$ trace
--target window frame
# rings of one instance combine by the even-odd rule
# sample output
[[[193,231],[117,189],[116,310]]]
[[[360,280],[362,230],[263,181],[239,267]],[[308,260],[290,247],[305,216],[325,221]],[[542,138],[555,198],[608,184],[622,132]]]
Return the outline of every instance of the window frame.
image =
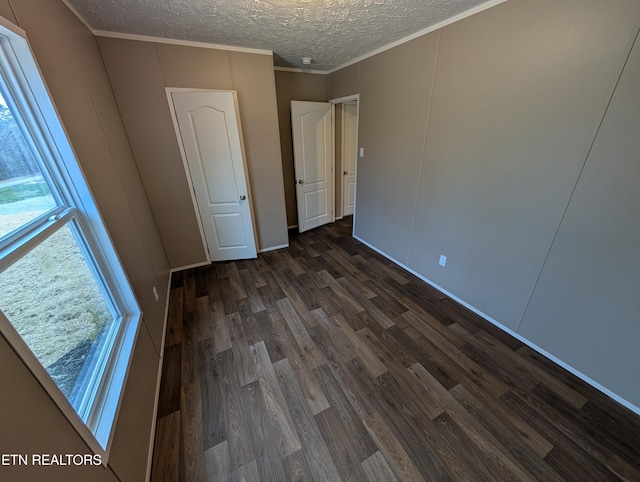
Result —
[[[43,169],[43,174],[58,206],[30,221],[0,241],[0,273],[35,248],[64,226],[70,227],[89,268],[92,272],[119,327],[111,336],[114,341],[104,367],[103,376],[98,383],[93,400],[83,400],[80,412],[86,415],[84,421],[4,314],[0,310],[0,332],[93,452],[101,455],[103,463],[107,462],[142,316],[140,308],[99,212],[32,52],[25,32],[0,16],[0,64],[2,68],[1,81],[5,90],[7,104],[13,113],[15,108],[20,115],[15,116],[23,132],[28,131],[32,137],[26,139]]]

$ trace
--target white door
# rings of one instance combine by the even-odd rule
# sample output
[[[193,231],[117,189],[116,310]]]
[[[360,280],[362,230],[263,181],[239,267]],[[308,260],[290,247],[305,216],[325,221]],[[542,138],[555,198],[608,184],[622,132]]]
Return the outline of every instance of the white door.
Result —
[[[350,215],[354,214],[356,179],[357,145],[358,121],[357,102],[350,102],[343,105],[343,135],[342,139],[343,145],[343,151],[342,155],[343,163],[343,183],[342,187],[343,199],[343,215]]]
[[[333,192],[333,161],[332,148],[333,142],[332,119],[332,105],[328,103],[292,101],[291,106],[292,125],[298,218],[298,230],[302,232],[334,221],[333,212],[334,197]]]
[[[176,118],[190,176],[195,194],[195,198],[211,260],[215,261],[256,258],[256,245],[242,141],[240,128],[236,94],[232,92],[197,91],[193,92],[171,92]]]

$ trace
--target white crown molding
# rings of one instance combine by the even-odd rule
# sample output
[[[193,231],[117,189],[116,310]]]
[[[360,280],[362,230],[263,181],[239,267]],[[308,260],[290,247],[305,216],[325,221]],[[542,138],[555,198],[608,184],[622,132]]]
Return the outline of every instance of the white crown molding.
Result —
[[[507,1],[508,0],[490,0],[486,2],[410,35],[374,50],[329,70],[310,70],[286,67],[274,67],[278,71],[282,71],[323,75],[330,74],[383,52],[454,23]],[[61,0],[81,21],[95,36],[160,43],[185,46],[223,50],[265,55],[273,55],[273,52],[269,50],[230,46],[210,43],[165,38],[98,30],[93,29],[77,10],[66,0]]]
[[[93,30],[94,36],[148,42],[202,48],[221,50],[272,56],[273,52],[269,50],[231,46],[202,42],[191,41],[148,36],[100,30]]]
[[[202,48],[231,51],[246,53],[265,55],[273,55],[273,52],[269,50],[241,47],[230,46],[210,43],[166,38],[116,32],[94,29],[76,9],[69,2],[69,0],[61,0],[67,7],[85,26],[95,37],[105,37],[159,43]]]
[[[446,26],[476,14],[505,2],[508,0],[489,0],[489,1],[465,11],[459,14],[444,20],[408,36],[386,45],[372,51],[325,72],[326,74],[330,74],[349,66],[362,61],[390,49],[442,28]]]
[[[62,1],[67,8],[78,18],[91,33],[95,35],[95,31],[84,18],[68,0],[62,0]]]
[[[273,70],[280,71],[288,72],[301,73],[312,74],[327,75],[328,71],[315,70],[303,69],[299,68],[283,67],[276,66]]]

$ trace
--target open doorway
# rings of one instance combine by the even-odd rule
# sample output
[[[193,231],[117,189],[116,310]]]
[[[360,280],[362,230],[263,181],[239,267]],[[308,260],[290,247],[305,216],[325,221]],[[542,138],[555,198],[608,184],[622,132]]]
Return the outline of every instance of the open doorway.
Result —
[[[341,188],[342,198],[342,216],[353,215],[355,208],[355,193],[357,166],[357,159],[358,119],[358,108],[357,101],[351,101],[342,104],[341,115],[341,144],[342,190]]]
[[[335,105],[335,120],[334,124],[335,136],[335,193],[336,219],[355,214],[356,202],[358,142],[359,95],[355,95],[329,101]]]
[[[326,102],[291,101],[291,118],[298,232],[302,232],[355,214],[357,173],[358,139],[358,94]]]

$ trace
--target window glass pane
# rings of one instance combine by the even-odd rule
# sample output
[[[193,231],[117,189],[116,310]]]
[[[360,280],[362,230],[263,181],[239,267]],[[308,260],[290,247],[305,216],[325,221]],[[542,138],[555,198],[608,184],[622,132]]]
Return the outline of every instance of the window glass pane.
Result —
[[[16,229],[26,224],[57,205],[42,174],[41,170],[14,117],[9,109],[0,91],[0,239]]]
[[[93,391],[93,377],[101,375],[104,368],[102,352],[111,341],[115,321],[108,304],[93,275],[76,239],[70,222],[0,274],[0,308],[78,412],[86,391]]]

